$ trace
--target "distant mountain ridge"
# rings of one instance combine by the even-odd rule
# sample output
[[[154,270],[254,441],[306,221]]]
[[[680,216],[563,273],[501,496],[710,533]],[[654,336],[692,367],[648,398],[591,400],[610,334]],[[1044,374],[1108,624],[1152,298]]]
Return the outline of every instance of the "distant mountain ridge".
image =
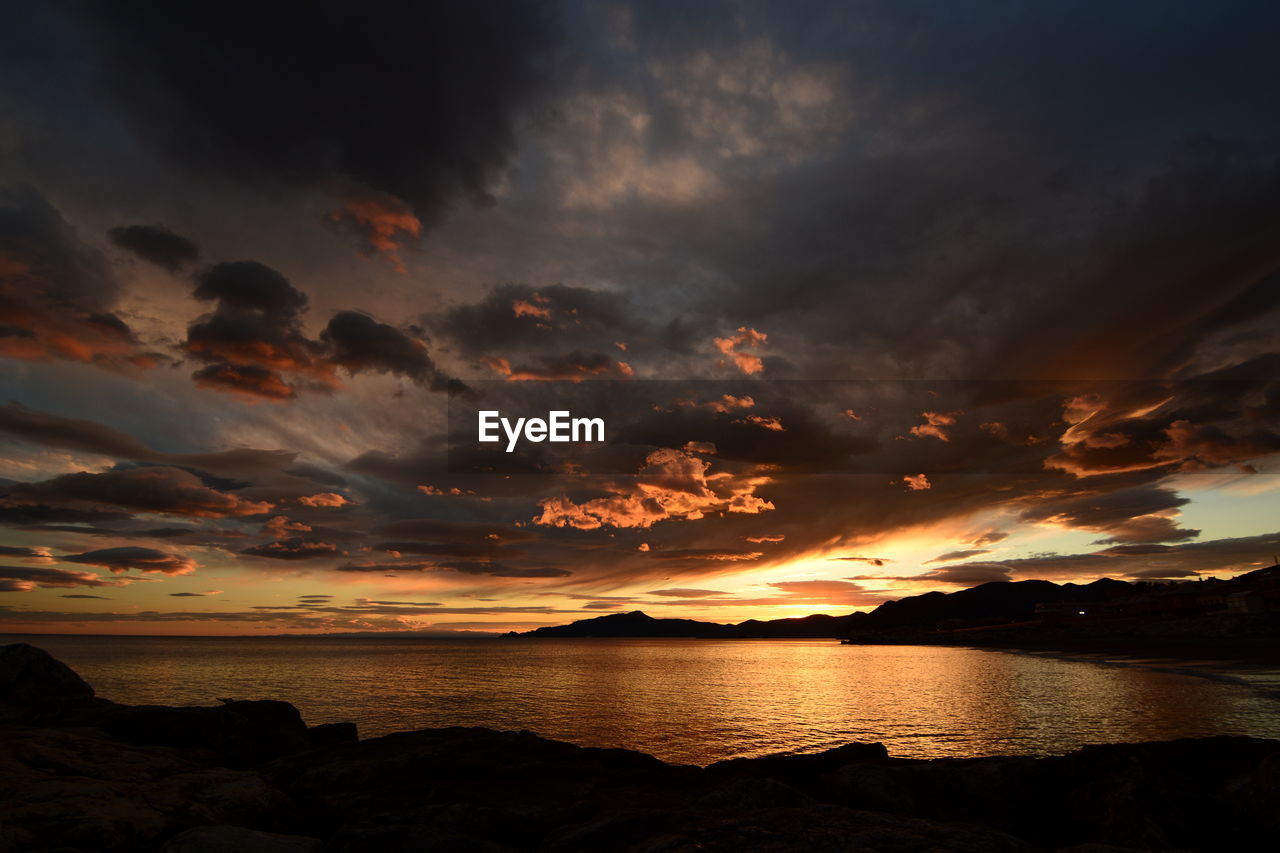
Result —
[[[1086,584],[1059,584],[1045,580],[997,581],[948,593],[935,591],[885,602],[869,612],[856,612],[841,616],[818,614],[805,617],[770,620],[749,620],[735,624],[652,617],[642,611],[615,613],[522,633],[512,632],[505,637],[536,638],[668,638],[743,639],[873,637],[879,634],[1020,623],[1035,620],[1042,615],[1037,606],[1076,613],[1074,604],[1085,610],[1102,605],[1113,606],[1120,602],[1141,602],[1160,597],[1188,597],[1201,591],[1221,598],[1236,592],[1252,593],[1255,588],[1275,588],[1280,567],[1269,567],[1226,581],[1211,580],[1166,584],[1105,578]]]

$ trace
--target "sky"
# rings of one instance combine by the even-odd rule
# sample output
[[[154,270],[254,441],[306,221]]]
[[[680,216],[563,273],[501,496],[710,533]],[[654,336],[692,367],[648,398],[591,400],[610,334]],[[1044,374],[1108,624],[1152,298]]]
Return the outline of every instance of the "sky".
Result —
[[[724,622],[865,610],[906,595],[1017,579],[1182,581],[1235,575],[1271,563],[1280,546],[1280,129],[1276,9],[1258,3],[614,2],[171,4],[19,0],[0,14],[0,631],[189,634],[519,630],[624,610]],[[468,428],[478,408],[539,415],[560,405],[607,420],[606,442],[489,452]]]

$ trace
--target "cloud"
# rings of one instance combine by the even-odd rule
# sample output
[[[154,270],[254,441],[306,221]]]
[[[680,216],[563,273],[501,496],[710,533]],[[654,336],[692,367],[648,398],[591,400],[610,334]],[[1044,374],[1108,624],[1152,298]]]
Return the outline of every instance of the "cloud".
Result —
[[[27,360],[63,359],[115,367],[145,367],[153,365],[155,360],[142,352],[131,328],[113,311],[119,288],[103,257],[80,241],[74,230],[37,190],[27,185],[0,187],[0,355]]]
[[[59,569],[38,567],[0,566],[0,591],[8,591],[12,592],[29,591],[37,587],[46,588],[103,587],[120,585],[120,582],[108,580],[90,572],[78,572]]]
[[[1139,471],[1195,471],[1230,465],[1242,466],[1280,451],[1280,430],[1265,409],[1243,403],[1252,395],[1270,395],[1274,358],[1260,358],[1237,366],[1221,375],[1210,375],[1170,385],[1121,387],[1106,395],[1091,393],[1070,398],[1064,402],[1064,420],[1071,425],[1060,438],[1061,449],[1045,461],[1046,467],[1064,471],[1081,478]]]
[[[755,354],[741,351],[745,349],[755,349],[765,344],[768,338],[767,334],[745,326],[739,328],[737,334],[722,338],[714,338],[713,343],[718,351],[729,358],[741,373],[752,375],[760,373],[764,370],[764,361]]]
[[[1177,509],[1190,502],[1169,488],[1151,485],[1122,488],[1073,489],[1054,495],[1043,495],[1031,501],[1020,515],[1025,520],[1105,533],[1107,543],[1126,543],[1174,541],[1196,537],[1200,531],[1179,527],[1174,519]]]
[[[298,498],[298,503],[311,508],[339,508],[351,504],[351,501],[343,495],[331,492],[303,496]]]
[[[678,450],[667,448],[649,453],[637,476],[609,484],[610,495],[577,503],[565,495],[540,501],[541,514],[534,518],[535,524],[591,530],[605,526],[620,527],[648,527],[657,522],[669,519],[696,520],[711,512],[756,514],[774,509],[774,505],[756,495],[756,489],[768,482],[768,477],[707,476],[711,462]]]
[[[749,423],[764,429],[777,432],[785,432],[786,428],[782,423],[779,418],[766,416],[754,415],[750,415],[734,421],[736,423]]]
[[[319,338],[329,348],[325,356],[331,364],[341,368],[351,375],[369,372],[398,375],[438,390],[445,390],[448,381],[438,373],[423,341],[384,323],[379,323],[367,315],[356,311],[343,311],[334,315]]]
[[[976,556],[990,553],[990,551],[985,549],[967,549],[948,552],[942,554],[925,562],[926,564],[948,562],[967,559]]]
[[[749,562],[757,560],[763,556],[763,552],[757,551],[745,551],[711,548],[677,548],[671,549],[652,550],[648,553],[651,558],[669,562],[682,561],[732,562]]]
[[[397,375],[442,392],[451,386],[437,371],[422,340],[355,310],[336,312],[316,341],[305,337],[301,320],[309,299],[276,270],[254,261],[215,264],[198,275],[195,298],[216,303],[215,310],[190,325],[183,348],[192,358],[209,364],[192,375],[198,385],[254,398],[278,401],[294,398],[300,390],[331,391],[339,386],[338,370],[352,376],[368,372]]]
[[[357,236],[359,250],[366,255],[380,254],[388,259],[400,273],[406,271],[399,253],[402,249],[415,245],[423,233],[423,225],[410,206],[395,196],[353,186],[341,198],[340,206],[330,212],[329,221],[339,228]]]
[[[842,556],[831,558],[834,560],[844,561],[863,562],[871,565],[882,566],[888,562],[893,561],[886,558],[851,555],[849,556]]]
[[[1140,580],[1180,580],[1200,576],[1198,570],[1170,567],[1168,568],[1153,568],[1139,569],[1126,573],[1124,577]]]
[[[193,573],[197,567],[195,561],[187,557],[150,548],[135,546],[125,546],[95,550],[78,554],[60,556],[59,560],[105,567],[114,573],[121,573],[133,568],[145,572],[156,572],[171,575],[181,575]]]
[[[1177,579],[1218,574],[1232,575],[1270,565],[1271,555],[1280,545],[1280,532],[1244,537],[1219,539],[1190,543],[1117,545],[1087,553],[1067,554],[1050,554],[991,562],[974,562],[939,568],[915,576],[860,576],[853,580],[931,581],[967,586],[993,581],[1016,579],[1052,579],[1085,580],[1101,577],[1125,577],[1141,580]]]
[[[201,592],[182,592],[168,593],[172,597],[201,597],[214,596],[222,594],[223,590],[209,590]]]
[[[218,9],[191,9],[176,18],[158,1],[117,8],[88,4],[74,9],[87,37],[81,57],[128,127],[159,154],[203,176],[225,177],[247,183],[328,189],[349,200],[353,183],[376,197],[403,199],[426,224],[439,221],[458,198],[491,201],[489,190],[514,152],[516,117],[542,89],[556,36],[554,7],[540,2],[512,2],[500,15],[479,7],[403,6],[354,17],[343,4],[327,1],[308,5],[307,38],[296,38],[296,14],[234,0]],[[199,32],[199,59],[191,52],[188,36]]]
[[[530,567],[526,568],[506,566],[502,564],[479,561],[448,561],[437,564],[442,568],[473,575],[484,575],[507,578],[561,578],[570,576],[574,573],[567,569],[552,567]]]
[[[909,491],[922,491],[932,489],[932,485],[926,474],[921,473],[914,475],[906,475],[901,479]]]
[[[14,557],[27,559],[29,562],[48,563],[53,561],[48,550],[44,548],[32,548],[28,547],[0,545],[0,558],[10,558]]]
[[[618,361],[603,353],[585,353],[575,352],[560,356],[539,356],[534,363],[518,364],[514,365],[505,357],[486,357],[481,360],[494,371],[509,381],[551,381],[555,380],[580,381],[590,378],[624,378],[632,376],[632,369],[626,362]]]
[[[932,437],[945,442],[951,440],[945,429],[955,425],[959,416],[964,413],[959,411],[945,413],[926,411],[921,415],[925,420],[924,424],[913,426],[909,431],[911,435],[918,437]]]
[[[268,512],[272,505],[266,502],[252,501],[207,486],[200,478],[186,470],[165,466],[114,469],[100,474],[84,472],[62,475],[42,482],[14,484],[0,500],[18,513],[27,511],[32,518],[39,514],[31,504],[36,501],[71,505],[43,514],[48,517],[63,513],[63,520],[78,520],[77,513],[97,511],[99,507],[117,507],[130,510],[194,517],[220,518],[259,515]],[[112,518],[125,517],[111,513]]]
[[[684,588],[667,588],[665,589],[651,590],[646,594],[656,596],[686,598],[695,598],[711,596],[724,596],[729,594],[723,591],[702,589]]]
[[[306,560],[325,557],[338,556],[342,553],[335,544],[298,538],[289,538],[249,547],[242,550],[242,554],[280,560]]]
[[[112,243],[142,259],[174,274],[199,261],[199,249],[194,243],[162,226],[154,225],[132,225],[115,227],[108,232]]]
[[[521,361],[535,353],[550,358],[565,358],[559,355],[567,346],[598,354],[615,348],[614,344],[621,337],[645,336],[646,326],[636,315],[626,294],[561,284],[535,287],[527,284],[505,284],[493,288],[480,300],[455,306],[431,321],[435,332],[466,357],[474,359],[493,358],[497,352],[510,354],[506,358]]]
[[[320,360],[319,346],[305,337],[300,320],[309,299],[276,270],[254,261],[216,263],[199,274],[194,294],[198,300],[215,303],[215,310],[189,326],[183,348],[193,359],[210,363],[193,377],[204,387],[273,399],[284,399],[296,395],[296,388],[283,377],[287,373],[303,377],[314,385],[331,388],[335,382],[331,368]]]

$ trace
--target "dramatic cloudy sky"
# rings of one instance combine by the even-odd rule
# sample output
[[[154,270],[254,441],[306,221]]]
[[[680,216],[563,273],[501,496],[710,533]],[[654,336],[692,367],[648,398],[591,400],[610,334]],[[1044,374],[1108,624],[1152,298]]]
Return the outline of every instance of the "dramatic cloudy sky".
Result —
[[[1001,579],[1179,579],[1240,574],[1280,552],[1280,92],[1279,13],[1258,2],[819,3],[527,2],[436,4],[77,2],[5,3],[0,26],[0,630],[195,633],[410,629],[448,632],[548,625],[619,609],[724,621],[865,609],[892,597]],[[498,459],[449,423],[490,405],[528,416],[560,404],[609,417],[605,446],[532,447]]]

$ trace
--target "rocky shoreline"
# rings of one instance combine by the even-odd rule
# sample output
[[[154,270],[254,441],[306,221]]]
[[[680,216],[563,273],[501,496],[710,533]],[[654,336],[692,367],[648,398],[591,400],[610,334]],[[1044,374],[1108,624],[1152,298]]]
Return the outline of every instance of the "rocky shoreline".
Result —
[[[1230,737],[1089,747],[1064,756],[917,760],[892,758],[879,743],[850,744],[821,754],[724,761],[705,768],[673,765],[634,751],[580,747],[523,733],[470,728],[431,729],[359,740],[354,724],[307,727],[294,706],[278,701],[230,701],[213,708],[128,707],[101,699],[70,669],[34,646],[0,646],[0,851],[111,851],[335,853],[350,851],[851,851],[1073,851],[1266,849],[1280,830],[1280,741]]]

